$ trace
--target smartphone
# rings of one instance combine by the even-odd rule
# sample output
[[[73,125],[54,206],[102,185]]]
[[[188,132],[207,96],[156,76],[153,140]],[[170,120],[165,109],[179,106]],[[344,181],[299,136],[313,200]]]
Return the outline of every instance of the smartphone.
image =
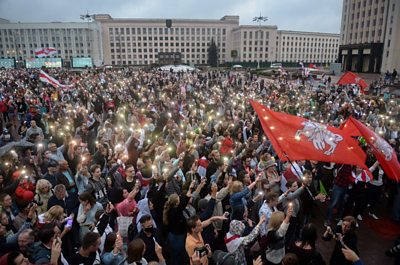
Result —
[[[67,220],[66,227],[71,228],[73,224],[73,220],[74,219],[70,218]]]

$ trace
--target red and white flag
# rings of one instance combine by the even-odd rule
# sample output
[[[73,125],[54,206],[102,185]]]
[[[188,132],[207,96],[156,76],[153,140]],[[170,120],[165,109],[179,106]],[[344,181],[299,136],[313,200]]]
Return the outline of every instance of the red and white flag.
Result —
[[[313,64],[309,64],[309,68],[318,70],[318,67],[317,66]]]
[[[281,66],[279,66],[278,71],[279,71],[281,75],[287,75],[287,71]]]
[[[293,161],[300,160],[312,160],[354,165],[358,166],[365,169],[369,169],[365,166],[366,155],[359,146],[357,141],[337,128],[322,124],[296,116],[278,112],[275,112],[268,108],[252,100],[251,103],[258,116],[263,129],[281,160],[285,161],[289,160]]]
[[[58,53],[56,48],[52,47],[43,47],[45,48],[41,48],[35,49],[35,56],[40,57],[38,58],[45,57],[55,55]]]
[[[346,72],[346,73],[342,75],[338,82],[336,84],[340,85],[355,84],[359,85],[361,89],[362,92],[364,92],[364,89],[368,87],[368,84],[361,78],[357,75],[352,72]]]
[[[60,85],[59,81],[49,75],[42,70],[40,70],[39,78],[41,82],[47,83],[51,85],[56,88],[62,88],[66,86],[61,84]]]
[[[362,123],[351,116],[341,127],[342,131],[352,136],[362,136],[365,140],[369,147],[371,147],[373,153],[383,170],[389,178],[400,182],[400,165],[398,161],[396,153],[392,146],[388,143],[381,137],[372,130]]]
[[[299,62],[299,63],[301,66],[303,71],[302,72],[302,73],[304,77],[308,77],[310,73],[310,69],[306,67],[305,68],[303,62]]]

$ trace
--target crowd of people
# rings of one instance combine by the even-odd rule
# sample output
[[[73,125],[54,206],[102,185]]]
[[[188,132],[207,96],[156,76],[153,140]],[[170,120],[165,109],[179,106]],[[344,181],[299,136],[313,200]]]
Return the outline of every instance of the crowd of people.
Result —
[[[204,265],[211,264],[281,264],[285,265],[332,264],[364,264],[359,257],[356,231],[365,217],[379,219],[378,206],[385,197],[392,220],[400,221],[400,185],[386,177],[372,153],[364,146],[371,175],[354,166],[315,161],[280,161],[276,154],[248,100],[254,99],[274,110],[300,116],[337,127],[349,116],[359,119],[388,141],[399,154],[399,134],[400,100],[379,82],[373,84],[365,95],[355,86],[337,86],[325,77],[321,81],[308,78],[289,80],[284,78],[268,79],[248,72],[210,71],[176,72],[171,71],[98,68],[75,71],[65,69],[45,70],[63,85],[55,88],[40,81],[37,70],[13,69],[0,69],[1,118],[0,155],[0,264],[103,264],[107,265],[138,264]],[[336,241],[330,259],[322,257],[316,244],[318,238]],[[386,253],[399,259],[400,244]],[[325,222],[325,231],[321,236],[316,221]]]

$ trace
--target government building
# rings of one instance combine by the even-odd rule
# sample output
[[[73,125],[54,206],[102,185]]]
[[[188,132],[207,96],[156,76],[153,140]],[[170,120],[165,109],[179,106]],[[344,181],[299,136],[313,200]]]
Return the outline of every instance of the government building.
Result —
[[[342,70],[347,71],[377,73],[391,71],[394,69],[400,70],[400,0],[343,0],[342,20],[341,26],[339,56],[339,60],[342,64]]]
[[[61,58],[65,67],[71,65],[71,61],[76,58],[90,57],[95,66],[107,65],[120,66],[133,65],[144,66],[182,63],[196,66],[207,65],[208,59],[208,49],[212,41],[216,43],[219,65],[234,64],[242,64],[268,66],[273,62],[288,63],[295,65],[300,61],[316,64],[328,64],[338,60],[340,35],[332,33],[304,32],[299,31],[279,30],[277,25],[239,25],[239,16],[226,15],[219,19],[150,19],[128,18],[114,18],[107,14],[90,15],[90,22],[13,23],[4,19],[0,20],[0,58],[14,59],[20,63],[35,57],[34,51],[36,48],[53,47],[57,49],[58,53],[55,57]]]

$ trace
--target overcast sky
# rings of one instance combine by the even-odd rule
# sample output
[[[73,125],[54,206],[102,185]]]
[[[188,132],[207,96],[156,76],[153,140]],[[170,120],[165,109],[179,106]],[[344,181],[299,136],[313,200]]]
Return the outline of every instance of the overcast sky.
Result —
[[[88,12],[92,14],[106,13],[115,18],[197,18],[218,19],[226,15],[240,15],[240,24],[254,24],[252,18],[261,14],[270,18],[266,24],[278,25],[278,29],[308,31],[339,33],[342,7],[342,0],[0,0],[0,17],[16,22],[39,22],[60,21],[64,22],[79,21],[79,15]]]

